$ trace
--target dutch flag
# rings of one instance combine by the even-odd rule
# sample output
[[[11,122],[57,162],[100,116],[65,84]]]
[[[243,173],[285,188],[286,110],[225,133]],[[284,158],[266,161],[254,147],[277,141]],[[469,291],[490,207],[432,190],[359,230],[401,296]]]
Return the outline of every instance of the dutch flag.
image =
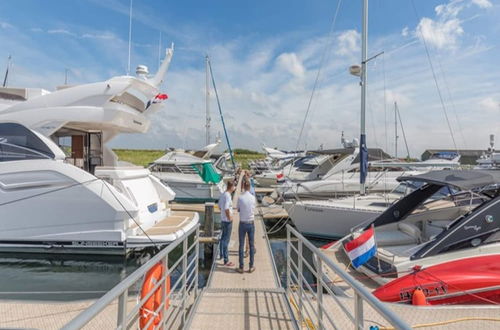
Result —
[[[375,255],[376,251],[376,247],[373,227],[371,227],[360,235],[360,236],[345,244],[344,247],[354,267],[357,268],[365,263],[371,259]]]

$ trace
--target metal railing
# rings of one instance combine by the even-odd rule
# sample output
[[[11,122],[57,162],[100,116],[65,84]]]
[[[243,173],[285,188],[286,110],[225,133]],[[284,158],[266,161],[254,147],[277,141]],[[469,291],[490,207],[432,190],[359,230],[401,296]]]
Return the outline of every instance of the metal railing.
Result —
[[[142,328],[147,329],[180,329],[185,326],[189,308],[188,304],[192,304],[197,298],[199,294],[198,275],[199,269],[198,265],[199,255],[199,224],[189,230],[184,236],[170,244],[122,281],[63,327],[63,329],[80,329],[91,322],[98,322],[101,327],[111,328],[111,325],[104,325],[102,319],[109,321],[110,315],[116,322],[116,329],[139,328],[139,320],[146,315],[153,315]],[[160,278],[147,294],[141,299],[141,289],[146,273],[159,263],[163,265],[164,272]],[[159,291],[161,290],[161,300],[156,310],[145,310],[144,304]],[[170,276],[170,291],[167,287],[167,280]],[[188,243],[192,238],[192,244]],[[169,267],[169,259],[172,263]],[[117,308],[113,305],[117,304]]]
[[[347,324],[351,324],[355,329],[364,329],[364,321],[366,317],[364,313],[364,303],[369,304],[373,311],[387,321],[397,329],[410,329],[412,328],[374,296],[360,283],[335,263],[291,226],[287,224],[287,287],[286,292],[287,298],[295,308],[299,324],[309,329],[345,329]],[[331,283],[325,273],[324,267],[328,269],[328,275],[334,275],[341,280],[343,286],[348,286],[355,293],[352,298],[338,296],[333,290]],[[315,268],[305,256],[306,252],[311,255]],[[305,271],[310,274],[309,281],[305,275]]]

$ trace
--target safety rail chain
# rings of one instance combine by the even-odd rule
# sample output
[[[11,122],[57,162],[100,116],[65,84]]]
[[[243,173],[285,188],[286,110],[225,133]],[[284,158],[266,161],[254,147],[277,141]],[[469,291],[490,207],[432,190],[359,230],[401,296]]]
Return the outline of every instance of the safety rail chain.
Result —
[[[193,302],[198,298],[199,292],[198,277],[199,269],[198,265],[199,247],[199,224],[191,229],[180,238],[170,244],[122,281],[63,327],[68,330],[80,329],[93,320],[98,321],[99,314],[118,300],[118,307],[116,313],[116,329],[140,328],[137,323],[143,318],[152,315],[142,329],[180,329],[184,327],[188,313],[188,300]],[[164,270],[161,278],[154,284],[150,291],[141,298],[140,288],[147,273],[161,262]],[[156,299],[157,290],[161,290],[161,302],[155,302],[155,310],[147,310],[143,305],[151,298]],[[169,258],[179,258],[168,268]],[[177,247],[182,248],[182,254],[178,256]],[[192,244],[188,246],[190,238],[194,235]],[[170,288],[168,288],[167,280],[170,276]],[[189,257],[194,249],[194,254],[189,262]],[[176,279],[172,280],[175,273],[179,274]],[[116,309],[109,308],[114,314]],[[129,300],[129,296],[138,296]]]
[[[411,329],[411,327],[374,296],[355,279],[335,263],[291,226],[287,224],[287,243],[286,292],[287,298],[295,308],[300,323],[309,329],[321,329],[344,328],[335,324],[334,319],[338,319],[325,304],[322,293],[328,293],[338,305],[338,309],[344,312],[354,328],[360,330],[364,328],[363,302],[367,303],[381,316],[397,329]],[[354,291],[354,316],[348,309],[336,296],[327,282],[323,268],[324,264],[335,273],[335,275],[339,278]],[[312,267],[305,257],[304,248],[305,246],[312,256],[317,267]],[[316,283],[310,284],[304,275],[306,268],[316,277]]]

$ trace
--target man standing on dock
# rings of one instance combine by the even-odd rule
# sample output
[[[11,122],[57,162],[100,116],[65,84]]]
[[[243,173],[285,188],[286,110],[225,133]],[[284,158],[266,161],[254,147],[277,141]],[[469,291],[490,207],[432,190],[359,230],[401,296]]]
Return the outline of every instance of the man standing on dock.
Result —
[[[244,252],[245,238],[248,234],[249,246],[250,244],[249,258],[250,256],[249,273],[255,271],[254,262],[254,255],[255,251],[254,240],[255,229],[254,222],[254,211],[256,200],[254,196],[250,192],[251,187],[249,181],[245,180],[243,184],[244,192],[240,196],[238,200],[238,207],[240,223],[239,226],[239,265],[238,272],[243,273],[244,261]]]
[[[232,210],[232,198],[231,194],[235,189],[235,185],[233,181],[229,180],[226,185],[226,191],[221,196],[218,203],[220,211],[221,217],[221,227],[222,231],[220,245],[220,258],[224,260],[224,265],[230,267],[235,265],[231,262],[229,262],[228,246],[232,230],[232,223],[233,219]]]

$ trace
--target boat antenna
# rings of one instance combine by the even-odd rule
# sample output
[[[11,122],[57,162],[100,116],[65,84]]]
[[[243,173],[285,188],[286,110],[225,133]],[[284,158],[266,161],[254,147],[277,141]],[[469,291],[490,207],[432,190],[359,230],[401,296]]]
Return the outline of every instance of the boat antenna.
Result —
[[[7,85],[8,80],[9,70],[11,63],[11,55],[9,55],[8,58],[6,70],[3,83],[3,87],[6,87]]]
[[[131,45],[132,27],[132,16],[133,0],[130,0],[129,19],[129,32],[128,51],[128,58],[127,75],[130,75],[131,59]]]
[[[219,112],[221,119],[224,132],[230,155],[231,160],[233,167],[234,171],[236,168],[233,153],[230,143],[225,124],[224,118],[222,112],[221,106],[218,93],[216,86],[212,68],[210,60],[207,55],[207,59],[208,67],[210,72],[212,83],[214,90],[217,102]]]
[[[205,126],[206,130],[206,145],[210,145],[210,127],[211,121],[209,105],[210,101],[210,85],[209,87],[210,79],[209,64],[209,60],[208,53],[205,58],[206,66],[206,122]]]

